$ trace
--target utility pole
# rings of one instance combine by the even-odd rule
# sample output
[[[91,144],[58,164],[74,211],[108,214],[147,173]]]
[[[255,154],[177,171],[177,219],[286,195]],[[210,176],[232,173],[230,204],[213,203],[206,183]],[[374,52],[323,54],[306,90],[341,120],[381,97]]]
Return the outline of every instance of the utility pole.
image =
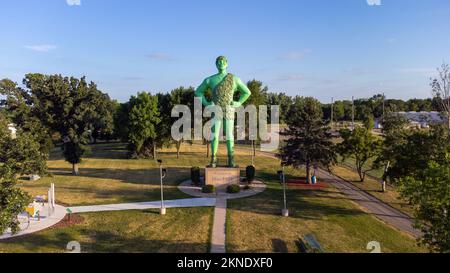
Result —
[[[355,113],[354,100],[354,96],[352,96],[352,132],[355,128],[355,120],[354,122],[355,118]]]
[[[333,124],[334,126],[334,97],[332,97],[331,112],[331,126],[332,132],[334,128]]]

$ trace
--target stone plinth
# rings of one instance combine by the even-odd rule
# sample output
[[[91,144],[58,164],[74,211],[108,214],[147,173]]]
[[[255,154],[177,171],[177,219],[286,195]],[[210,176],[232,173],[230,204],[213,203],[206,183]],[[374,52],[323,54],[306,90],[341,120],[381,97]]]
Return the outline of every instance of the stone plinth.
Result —
[[[214,168],[206,167],[205,170],[205,184],[208,185],[213,185],[217,187],[227,186],[231,184],[239,184],[240,182],[240,169],[238,168],[230,168],[222,167]]]

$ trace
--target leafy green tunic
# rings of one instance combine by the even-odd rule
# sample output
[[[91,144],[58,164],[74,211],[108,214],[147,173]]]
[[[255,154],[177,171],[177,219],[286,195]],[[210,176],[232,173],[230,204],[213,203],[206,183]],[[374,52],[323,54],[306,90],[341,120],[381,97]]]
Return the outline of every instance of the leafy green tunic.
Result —
[[[229,120],[234,120],[234,108],[230,105],[232,105],[234,92],[233,88],[234,80],[233,75],[229,73],[225,77],[216,87],[213,91],[213,97],[212,99],[215,104],[221,107],[224,115],[224,119]]]

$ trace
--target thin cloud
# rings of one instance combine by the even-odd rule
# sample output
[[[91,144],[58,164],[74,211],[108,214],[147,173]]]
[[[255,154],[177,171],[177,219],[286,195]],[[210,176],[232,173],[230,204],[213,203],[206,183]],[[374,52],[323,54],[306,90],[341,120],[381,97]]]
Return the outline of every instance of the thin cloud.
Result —
[[[33,51],[40,52],[48,52],[57,48],[57,46],[56,45],[48,44],[44,44],[42,45],[27,45],[23,47],[25,48]]]
[[[293,51],[287,52],[281,55],[280,58],[282,60],[300,60],[305,58],[305,56],[306,56],[312,52],[312,50],[310,49],[304,49],[306,50],[298,51]]]
[[[66,0],[67,5],[72,6],[81,6],[81,0]]]
[[[298,74],[291,74],[289,75],[285,75],[281,76],[276,80],[281,81],[303,81],[305,79],[304,75]]]
[[[381,0],[366,0],[368,5],[371,6],[381,6]]]
[[[173,59],[169,54],[160,52],[157,52],[149,54],[148,53],[147,57],[153,60],[165,61],[169,60],[173,60]]]
[[[425,76],[429,76],[433,75],[437,73],[437,70],[432,68],[402,68],[404,69],[400,69],[401,74],[402,73],[413,74],[417,74]]]

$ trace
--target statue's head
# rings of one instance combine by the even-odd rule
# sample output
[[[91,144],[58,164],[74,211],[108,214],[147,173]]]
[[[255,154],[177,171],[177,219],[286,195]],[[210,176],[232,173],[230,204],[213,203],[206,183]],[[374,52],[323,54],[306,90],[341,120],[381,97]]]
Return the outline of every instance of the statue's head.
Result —
[[[228,62],[225,56],[219,56],[216,60],[216,66],[220,71],[225,70],[228,66]]]

